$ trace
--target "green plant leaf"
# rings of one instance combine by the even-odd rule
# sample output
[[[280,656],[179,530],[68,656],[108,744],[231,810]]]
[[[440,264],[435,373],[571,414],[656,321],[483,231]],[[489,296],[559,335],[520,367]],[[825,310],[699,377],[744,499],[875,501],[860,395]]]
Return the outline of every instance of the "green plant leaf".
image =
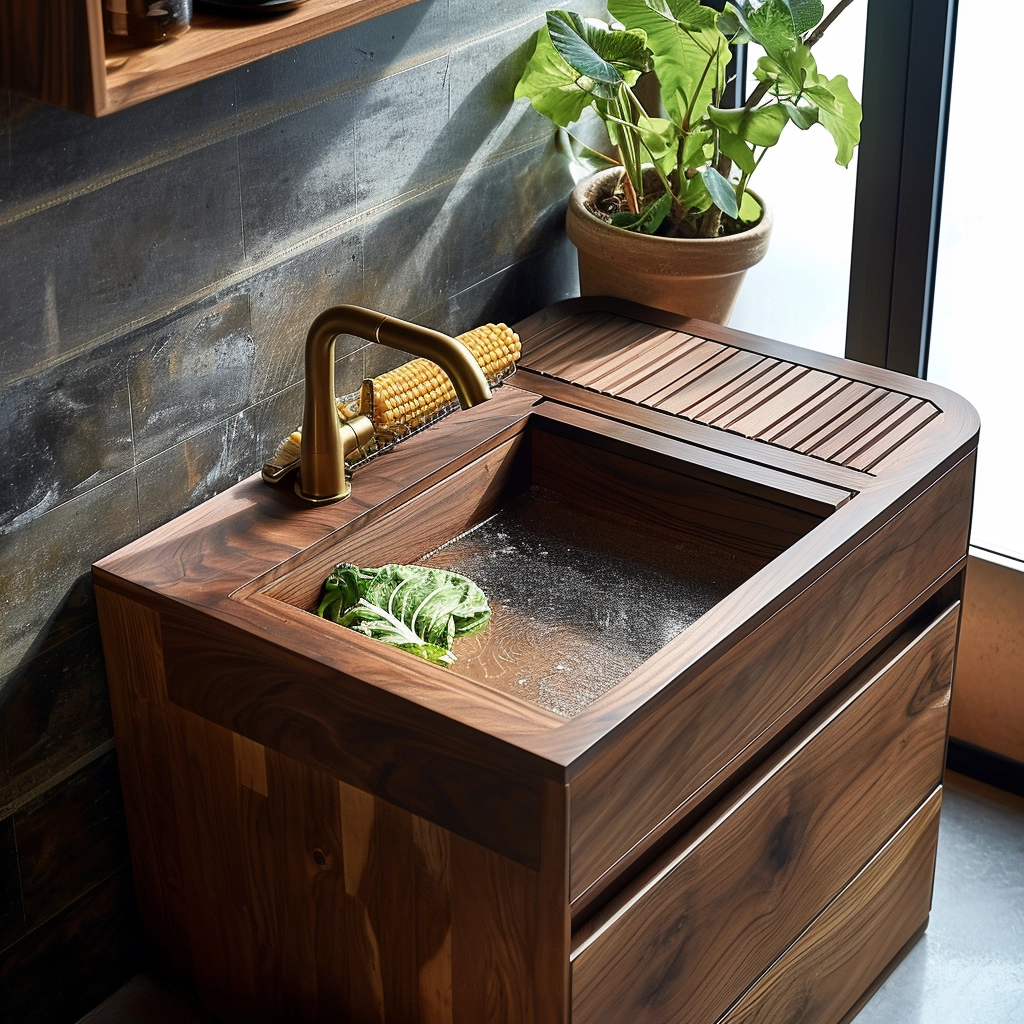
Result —
[[[862,116],[862,107],[853,95],[845,76],[836,76],[830,80],[819,76],[819,85],[807,90],[809,97],[817,103],[819,123],[832,135],[837,147],[836,163],[848,167],[860,138],[860,127]]]
[[[325,580],[318,612],[321,616],[429,660],[449,665],[455,658],[449,653],[454,638],[479,632],[487,625],[491,613],[485,595],[471,580],[458,574],[422,565],[388,565],[375,569],[362,569],[343,562]]]
[[[798,43],[799,37],[794,28],[793,16],[788,5],[782,0],[767,0],[759,6],[755,7],[748,2],[744,4],[743,12],[746,18],[747,27],[754,40],[762,46],[768,55],[778,61],[784,53],[794,49]]]
[[[743,139],[724,128],[719,128],[719,145],[722,152],[728,157],[746,174],[752,174],[755,168],[755,159],[752,149]]]
[[[612,215],[611,220],[612,225],[628,230],[652,234],[658,229],[671,209],[672,197],[670,193],[664,193],[638,213],[621,212]]]
[[[681,127],[688,108],[692,105],[689,127],[703,118],[716,90],[724,90],[726,69],[730,58],[727,39],[716,27],[716,12],[703,6],[696,0],[609,0],[608,11],[628,28],[645,31],[662,92],[662,100],[668,115]]]
[[[425,641],[394,615],[383,608],[361,598],[340,620],[339,624],[368,637],[383,642],[428,661],[446,666],[450,665],[457,659],[447,647]]]
[[[749,191],[744,191],[739,210],[739,219],[745,223],[755,223],[760,220],[762,213],[762,207],[750,193]]]
[[[684,167],[696,167],[703,166],[709,159],[706,148],[713,138],[713,132],[708,129],[693,129],[686,136],[683,142],[683,149],[682,158]]]
[[[687,179],[681,198],[685,206],[695,213],[703,213],[714,203],[702,176],[698,173],[691,178]]]
[[[776,144],[788,119],[785,111],[776,102],[768,105],[749,110],[741,107],[735,109],[711,107],[708,113],[712,122],[753,145],[768,147]]]
[[[581,86],[579,75],[570,67],[553,46],[547,28],[542,28],[537,33],[535,50],[527,64],[515,91],[514,98],[527,98],[539,113],[549,118],[558,126],[565,127],[579,119],[584,109],[595,100],[594,96]]]
[[[641,31],[612,30],[593,22],[585,22],[574,12],[556,10],[547,12],[547,28],[552,45],[565,62],[583,78],[590,81],[583,86],[588,90],[607,99],[612,98],[619,87],[627,81],[627,72],[641,73],[652,69],[651,55],[646,46],[646,35]]]
[[[730,3],[726,3],[717,23],[719,29],[729,38],[731,45],[742,45],[748,43],[753,39],[743,11]]]
[[[671,120],[641,115],[637,119],[637,130],[645,146],[650,159],[666,176],[673,171],[676,165],[679,143],[679,130]]]
[[[710,196],[714,203],[724,213],[734,218],[738,216],[738,209],[735,188],[715,167],[708,167],[699,172],[702,178]]]
[[[788,101],[781,101],[780,105],[790,120],[801,130],[806,130],[818,121],[819,114],[817,106],[798,106]]]
[[[792,18],[794,32],[798,35],[802,35],[812,29],[820,22],[824,15],[824,4],[819,0],[781,0],[789,10]]]

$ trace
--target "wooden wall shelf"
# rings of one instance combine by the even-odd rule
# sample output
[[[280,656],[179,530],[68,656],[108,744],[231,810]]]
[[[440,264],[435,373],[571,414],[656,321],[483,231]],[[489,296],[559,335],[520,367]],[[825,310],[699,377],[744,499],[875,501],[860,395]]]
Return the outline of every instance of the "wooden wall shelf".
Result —
[[[189,33],[154,47],[135,47],[103,34],[102,0],[7,0],[0,8],[0,85],[22,95],[93,116],[106,115],[415,2],[411,0],[308,0],[296,9],[271,17],[251,20],[196,12]]]

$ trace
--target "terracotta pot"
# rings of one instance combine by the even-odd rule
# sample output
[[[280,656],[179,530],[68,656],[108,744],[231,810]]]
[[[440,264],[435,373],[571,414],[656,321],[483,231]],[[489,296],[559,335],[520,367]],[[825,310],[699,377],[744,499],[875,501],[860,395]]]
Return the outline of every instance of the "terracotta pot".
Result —
[[[771,211],[754,192],[764,211],[761,221],[749,230],[732,236],[709,239],[675,239],[642,234],[615,227],[591,213],[588,207],[615,188],[622,173],[620,168],[609,168],[581,181],[571,194],[566,219],[567,233],[578,249],[581,294],[614,296],[724,325],[729,321],[746,271],[766,255],[772,224]]]

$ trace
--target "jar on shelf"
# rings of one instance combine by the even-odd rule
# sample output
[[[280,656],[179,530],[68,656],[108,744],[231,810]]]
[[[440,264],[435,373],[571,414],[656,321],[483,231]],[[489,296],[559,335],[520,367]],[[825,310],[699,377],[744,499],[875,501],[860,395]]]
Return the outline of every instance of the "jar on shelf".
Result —
[[[192,16],[192,0],[103,0],[105,30],[111,35],[127,37],[130,42],[142,45],[155,44],[181,34],[189,29]]]

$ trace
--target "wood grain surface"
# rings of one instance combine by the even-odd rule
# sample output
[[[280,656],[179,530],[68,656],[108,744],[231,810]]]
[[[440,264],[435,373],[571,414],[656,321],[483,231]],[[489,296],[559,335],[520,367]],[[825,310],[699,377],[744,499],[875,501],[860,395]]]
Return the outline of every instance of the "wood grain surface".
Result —
[[[885,846],[721,1019],[721,1024],[837,1024],[925,922],[930,910],[941,802],[941,788],[935,791]]]
[[[0,86],[24,96],[89,114],[98,114],[106,104],[106,85],[104,67],[104,40],[100,0],[5,0],[0,6]]]
[[[518,326],[529,354],[539,338],[549,372],[522,368],[487,404],[457,413],[359,468],[348,501],[307,509],[289,491],[246,480],[94,567],[142,917],[160,963],[198,988],[205,1006],[232,1019],[476,1021],[560,1021],[581,1020],[721,1018],[790,949],[795,973],[769,987],[794,992],[816,956],[849,961],[858,986],[874,968],[827,924],[846,904],[837,898],[938,783],[944,743],[948,684],[966,553],[978,425],[970,406],[934,385],[618,301],[578,300],[543,311]],[[637,534],[668,529],[728,547],[761,567],[606,693],[570,719],[416,659],[309,614],[322,574],[338,560],[381,561],[417,557],[486,515],[533,482]],[[893,875],[924,886],[910,850]],[[909,903],[885,917],[894,932],[916,916]],[[811,1004],[831,1008],[841,988],[824,986]],[[871,886],[864,914],[884,913]]]
[[[867,539],[815,583],[685,684],[667,690],[655,713],[625,732],[574,777],[572,809],[572,900],[585,904],[598,896],[637,855],[676,825],[712,789],[716,775],[735,773],[745,759],[756,755],[758,743],[796,720],[870,647],[872,639],[883,635],[947,575],[949,565],[959,564],[966,549],[974,470],[973,459],[968,459]],[[660,658],[672,658],[671,646],[645,665],[643,671],[658,672]],[[618,687],[602,703],[628,699],[628,687]]]
[[[762,354],[681,333],[666,331],[610,312],[565,318],[528,339],[521,361],[522,367],[603,393],[869,473],[941,412],[931,401],[834,375]]]
[[[94,116],[108,114],[407,5],[416,0],[308,0],[296,9],[263,19],[239,19],[196,11],[188,32],[161,46],[139,46],[117,36],[104,37],[101,0],[6,0],[0,8],[0,66],[3,86],[23,95]]]
[[[426,1024],[565,1022],[568,1003],[567,787],[547,783],[539,800],[539,822],[544,834],[535,871],[468,841],[424,819],[236,735],[175,706],[162,693],[160,618],[140,605],[99,588],[99,600],[108,626],[118,620],[133,626],[110,682],[119,721],[131,715],[130,738],[119,751],[140,904],[160,965],[193,981],[204,1006],[227,1021],[393,1021]]]
[[[941,781],[958,610],[955,605],[925,632],[897,646],[845,692],[727,802],[601,912],[602,921],[581,940],[574,938],[572,983],[573,1023],[717,1020],[756,977],[768,968],[899,828]]]

